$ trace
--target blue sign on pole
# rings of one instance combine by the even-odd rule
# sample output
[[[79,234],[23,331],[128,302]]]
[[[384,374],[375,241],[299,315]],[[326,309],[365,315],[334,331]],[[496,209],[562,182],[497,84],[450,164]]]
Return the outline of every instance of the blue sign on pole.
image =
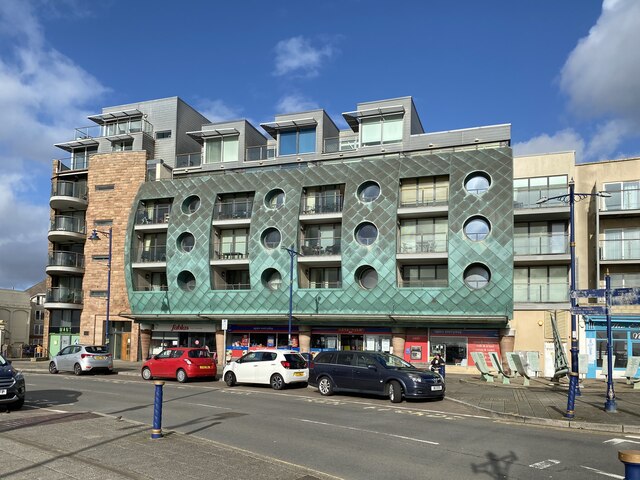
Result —
[[[576,306],[571,309],[571,313],[575,315],[606,315],[606,306],[597,306]]]
[[[640,305],[640,288],[618,288],[612,290],[612,305]]]
[[[605,289],[586,289],[584,290],[575,290],[571,292],[571,298],[601,298],[605,297],[606,293]]]

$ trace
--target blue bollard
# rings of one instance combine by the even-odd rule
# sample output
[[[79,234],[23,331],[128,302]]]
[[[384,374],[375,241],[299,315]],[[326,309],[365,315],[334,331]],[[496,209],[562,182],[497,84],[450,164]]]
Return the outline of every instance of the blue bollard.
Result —
[[[443,364],[438,367],[440,375],[441,375],[444,380],[445,376],[445,364]]]
[[[162,428],[161,430],[162,416],[163,390],[164,381],[154,381],[155,387],[154,410],[153,423],[153,427],[152,431],[151,438],[154,439],[162,438]]]
[[[618,457],[621,462],[625,465],[625,480],[640,480],[640,450],[624,450],[618,452]]]

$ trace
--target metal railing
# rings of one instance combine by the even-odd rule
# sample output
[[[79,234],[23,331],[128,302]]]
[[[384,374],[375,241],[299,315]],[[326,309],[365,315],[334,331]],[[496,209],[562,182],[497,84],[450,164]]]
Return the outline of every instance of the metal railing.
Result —
[[[344,151],[356,151],[359,147],[359,139],[357,134],[352,136],[334,137],[326,138],[324,141],[324,153],[334,153]]]
[[[600,240],[600,260],[636,260],[640,259],[640,238],[636,239],[608,239]]]
[[[255,161],[275,159],[276,155],[276,146],[264,146],[258,146],[250,147],[246,148],[246,161]]]
[[[606,190],[612,197],[602,197],[600,207],[601,211],[614,211],[635,210],[640,209],[640,189],[635,189],[613,190]]]
[[[172,205],[170,204],[158,204],[138,211],[136,215],[136,225],[147,224],[159,224],[168,223],[170,216]]]
[[[514,302],[531,303],[544,303],[569,302],[569,284],[568,283],[540,283],[514,284]]]
[[[84,254],[74,252],[64,251],[54,251],[49,253],[48,260],[48,266],[60,266],[76,268],[85,268],[85,258]]]
[[[80,155],[76,155],[72,157],[68,157],[61,159],[57,159],[60,163],[60,171],[64,171],[81,170],[87,169],[89,165],[89,158],[97,153],[89,153],[91,154]]]
[[[342,286],[342,282],[340,281],[328,282],[320,281],[322,282],[309,282],[309,288],[318,289],[330,289],[341,288]]]
[[[539,255],[562,254],[569,254],[568,234],[559,235],[547,234],[536,235],[514,234],[514,255]]]
[[[214,220],[233,219],[247,219],[251,218],[253,203],[253,199],[237,199],[232,201],[226,201],[216,202],[214,213]]]
[[[85,220],[81,218],[66,216],[55,216],[51,221],[50,227],[50,231],[64,231],[81,234],[86,234],[86,227]]]
[[[46,303],[58,303],[83,304],[83,293],[81,289],[74,289],[66,287],[55,287],[47,289],[46,298]]]
[[[230,248],[229,251],[224,251],[227,249],[217,250],[220,246],[215,246],[214,255],[213,255],[215,259],[225,260],[248,259],[249,255],[246,244],[244,244],[242,248],[237,250],[233,247]]]
[[[303,196],[302,201],[302,206],[301,210],[302,214],[316,214],[337,213],[342,212],[343,206],[343,195],[339,193],[334,193],[332,194],[308,195]]]
[[[415,208],[442,205],[448,205],[449,186],[441,186],[418,191],[413,191],[411,196],[408,195],[406,191],[400,193],[399,208]]]
[[[250,283],[226,283],[221,285],[218,289],[227,290],[249,290],[251,287]]]
[[[560,186],[548,187],[534,187],[514,188],[513,194],[514,196],[514,209],[532,208],[569,207],[568,203],[557,199],[552,199],[552,197],[566,195],[568,194],[568,185],[558,185]],[[535,203],[539,200],[544,197],[548,198],[549,200],[541,204]]]
[[[136,260],[135,261],[139,263],[156,262],[166,262],[166,245],[156,245],[148,248],[142,249],[137,252]]]
[[[324,237],[312,237],[310,238],[305,238],[301,247],[301,253],[305,256],[336,255],[341,254],[341,237],[328,238]]]
[[[428,279],[430,280],[422,279],[411,279],[407,280],[401,279],[400,278],[398,287],[403,288],[440,288],[448,286],[448,281],[445,279]]]
[[[398,249],[398,253],[442,253],[447,252],[448,237],[446,233],[441,234],[415,234],[401,235],[399,238]]]
[[[148,284],[144,285],[138,285],[134,286],[134,291],[168,291],[168,286],[166,285],[151,285]]]
[[[202,162],[202,156],[201,152],[194,152],[196,153],[181,154],[176,156],[176,168],[180,168],[195,167],[200,166]]]
[[[61,196],[72,197],[87,200],[87,191],[86,184],[80,184],[76,182],[66,181],[58,181],[52,184],[51,196]]]

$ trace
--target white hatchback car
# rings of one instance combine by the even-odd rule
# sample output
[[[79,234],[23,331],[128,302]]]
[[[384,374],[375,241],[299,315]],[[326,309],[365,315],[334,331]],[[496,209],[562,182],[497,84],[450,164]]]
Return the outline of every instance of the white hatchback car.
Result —
[[[229,364],[224,368],[222,377],[228,386],[233,386],[240,383],[269,384],[275,390],[281,390],[286,384],[297,383],[307,383],[309,372],[307,362],[298,352],[291,350],[256,350],[248,353],[237,360]]]
[[[112,373],[113,369],[113,358],[107,346],[95,345],[71,345],[64,348],[56,355],[51,360],[49,366],[49,373],[56,374],[61,371],[71,371],[78,375],[91,371],[103,371],[106,373]]]

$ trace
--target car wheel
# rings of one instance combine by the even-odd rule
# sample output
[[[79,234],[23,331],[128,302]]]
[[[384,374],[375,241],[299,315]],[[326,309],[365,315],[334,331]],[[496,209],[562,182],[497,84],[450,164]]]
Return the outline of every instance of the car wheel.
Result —
[[[56,374],[58,373],[58,369],[56,367],[55,362],[50,362],[49,367],[49,372],[52,374]]]
[[[148,367],[144,367],[146,368],[143,368],[141,374],[143,379],[146,380],[150,380],[152,379],[152,375],[150,370]]]
[[[328,377],[323,377],[319,380],[318,385],[318,389],[321,395],[325,396],[329,396],[333,394],[333,385],[331,381]]]
[[[275,373],[277,374],[272,375],[271,379],[270,380],[271,387],[275,390],[282,390],[284,387],[285,383],[283,377],[279,374]]]
[[[178,382],[183,383],[187,382],[188,378],[187,374],[186,373],[183,369],[179,369],[176,374],[176,378]]]
[[[398,403],[402,402],[402,388],[399,382],[393,379],[388,386],[388,392],[389,398],[392,403]]]
[[[19,410],[23,407],[25,399],[23,398],[9,405],[8,409],[11,410]]]
[[[227,372],[224,376],[224,380],[227,386],[232,387],[237,384],[236,383],[236,378],[234,373],[232,372]]]
[[[74,374],[78,376],[82,374],[82,369],[80,364],[78,363],[77,362],[74,366]]]

